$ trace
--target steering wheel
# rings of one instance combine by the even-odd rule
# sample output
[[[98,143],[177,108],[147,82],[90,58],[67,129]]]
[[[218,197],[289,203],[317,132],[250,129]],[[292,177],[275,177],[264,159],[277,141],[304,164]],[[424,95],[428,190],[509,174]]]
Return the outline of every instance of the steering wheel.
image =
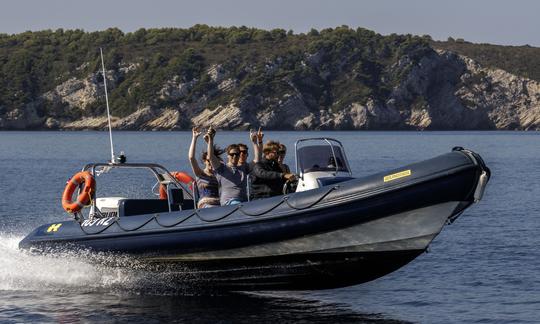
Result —
[[[298,178],[295,177],[294,179],[290,180],[288,180],[284,183],[282,192],[283,192],[284,195],[288,194],[293,193],[296,191],[298,183]]]

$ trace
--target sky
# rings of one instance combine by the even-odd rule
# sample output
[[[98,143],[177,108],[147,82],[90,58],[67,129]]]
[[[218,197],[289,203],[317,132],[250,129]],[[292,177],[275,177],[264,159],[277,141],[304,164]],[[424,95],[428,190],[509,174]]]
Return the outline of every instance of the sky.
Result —
[[[86,31],[102,30],[115,26],[127,33],[142,28],[176,27],[185,28],[198,24],[206,24],[212,26],[244,26],[266,29],[281,28],[299,33],[308,31],[312,28],[319,29],[346,25],[352,28],[362,27],[385,35],[393,33],[401,34],[430,35],[437,40],[445,40],[449,37],[460,38],[470,42],[506,45],[528,45],[540,47],[540,1],[532,0],[347,0],[201,0],[194,1],[172,0],[84,0],[1,0],[0,5],[0,33],[9,34],[47,29],[82,29]]]

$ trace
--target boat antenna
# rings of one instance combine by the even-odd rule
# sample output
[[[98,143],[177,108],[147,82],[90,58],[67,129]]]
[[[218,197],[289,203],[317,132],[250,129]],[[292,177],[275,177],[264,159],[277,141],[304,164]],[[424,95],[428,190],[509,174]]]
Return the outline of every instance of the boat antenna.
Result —
[[[108,97],[106,72],[105,69],[103,55],[103,51],[101,47],[100,49],[101,61],[102,64],[103,78],[105,95],[107,112],[109,131],[110,142],[111,154],[111,163],[115,163],[114,149],[112,135],[111,118],[109,104]]]

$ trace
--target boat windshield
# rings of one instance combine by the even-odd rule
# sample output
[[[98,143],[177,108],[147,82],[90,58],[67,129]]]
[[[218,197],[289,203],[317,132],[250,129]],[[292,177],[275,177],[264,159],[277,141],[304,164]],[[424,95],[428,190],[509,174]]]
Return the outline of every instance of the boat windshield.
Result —
[[[326,172],[349,172],[342,150],[339,146],[321,145],[311,145],[302,147],[297,150],[297,154],[299,165],[299,170],[301,173],[305,173],[321,171]]]

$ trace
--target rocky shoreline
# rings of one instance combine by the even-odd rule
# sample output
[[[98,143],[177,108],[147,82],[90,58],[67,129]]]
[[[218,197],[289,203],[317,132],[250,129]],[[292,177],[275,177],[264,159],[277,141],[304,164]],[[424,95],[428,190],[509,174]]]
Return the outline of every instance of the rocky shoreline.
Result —
[[[212,65],[204,71],[216,87],[208,96],[204,95],[188,102],[184,100],[187,93],[197,86],[199,79],[183,82],[178,76],[168,80],[156,95],[164,102],[172,103],[163,106],[149,105],[138,107],[135,112],[123,117],[113,116],[112,125],[115,130],[189,130],[193,125],[208,126],[229,130],[243,130],[260,126],[268,130],[540,130],[540,82],[516,76],[502,70],[483,67],[471,59],[451,52],[433,50],[417,61],[404,54],[391,68],[391,73],[404,76],[384,99],[373,97],[364,102],[354,102],[341,107],[338,101],[334,103],[335,109],[315,109],[309,94],[296,88],[292,83],[287,90],[272,97],[259,95],[232,97],[228,103],[208,108],[212,96],[231,94],[238,86],[240,81],[231,77],[223,65]],[[42,95],[39,100],[26,105],[24,109],[8,110],[0,106],[0,130],[103,130],[107,128],[107,116],[87,116],[76,118],[58,118],[51,116],[39,116],[38,107],[45,102],[57,109],[84,111],[86,107],[104,95],[98,72],[81,79],[71,78]],[[108,72],[107,78],[112,90],[119,85],[119,80],[138,68],[136,64],[125,64],[119,68]],[[306,54],[305,63],[324,76],[325,70],[316,54]],[[267,73],[271,73],[280,62],[274,62],[274,66],[269,64]]]

